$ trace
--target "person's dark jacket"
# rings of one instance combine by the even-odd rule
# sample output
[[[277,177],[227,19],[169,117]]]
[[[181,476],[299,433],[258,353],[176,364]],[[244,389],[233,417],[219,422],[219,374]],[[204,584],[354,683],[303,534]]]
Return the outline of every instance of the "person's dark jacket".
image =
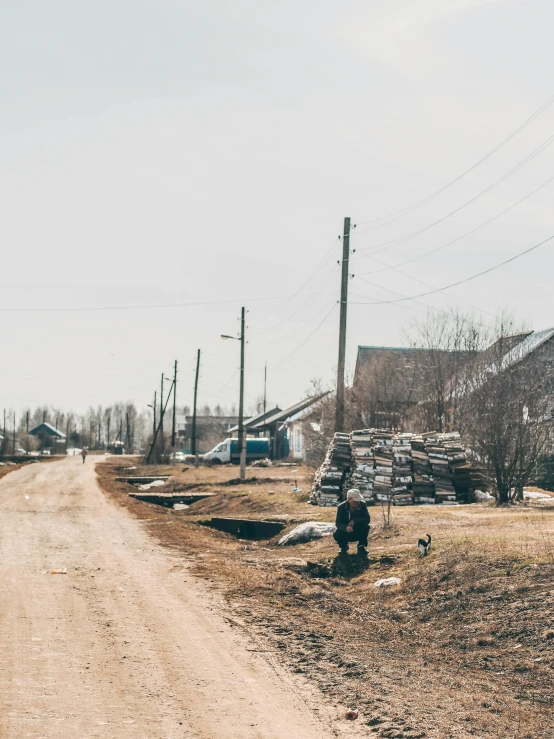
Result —
[[[336,520],[335,524],[338,530],[345,530],[351,519],[354,523],[354,526],[361,524],[369,526],[370,522],[370,516],[366,502],[361,501],[356,509],[351,509],[350,504],[347,500],[337,506]]]

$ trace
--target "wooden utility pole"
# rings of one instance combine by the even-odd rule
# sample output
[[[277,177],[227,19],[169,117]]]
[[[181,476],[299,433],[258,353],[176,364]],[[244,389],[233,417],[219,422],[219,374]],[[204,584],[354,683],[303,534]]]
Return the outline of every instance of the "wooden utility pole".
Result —
[[[15,457],[16,443],[16,415],[14,411],[13,416],[13,437],[12,442],[13,440],[12,448],[12,452]]]
[[[264,417],[266,413],[267,401],[267,361],[265,362],[264,375],[264,386],[263,405],[263,409]]]
[[[161,433],[160,444],[160,451],[163,455],[164,447],[164,392],[164,375],[162,372],[161,379],[160,407],[160,420],[159,429]]]
[[[111,415],[111,410],[106,417],[107,433],[106,447],[106,451],[109,451],[110,443],[110,435]]]
[[[168,396],[166,403],[162,406],[161,411],[160,419],[147,455],[145,461],[148,464],[150,461],[153,449],[154,449],[158,434],[163,425],[163,420],[166,408],[169,402],[169,400],[173,387],[172,383]]]
[[[172,424],[172,428],[171,445],[173,449],[176,445],[176,398],[177,376],[177,360],[175,360],[174,367],[173,392],[173,405]]]
[[[155,433],[157,425],[156,421],[157,415],[157,391],[155,391],[154,394],[153,407],[152,405],[153,413],[153,437]]]
[[[344,223],[342,269],[340,311],[339,344],[336,401],[335,432],[341,432],[344,428],[345,398],[345,365],[346,343],[347,314],[349,267],[349,260],[350,252],[349,248],[350,232],[350,217],[345,217]]]
[[[238,449],[240,457],[240,480],[245,481],[246,455],[246,451],[247,441],[245,437],[244,418],[244,392],[245,348],[245,308],[241,307],[241,328],[240,341],[241,345],[240,354],[240,384],[239,407]]]
[[[29,431],[29,411],[27,411],[26,414],[26,432],[28,435]]]
[[[70,422],[69,413],[67,417],[66,431],[66,435],[65,452],[67,454],[69,438],[70,426]]]
[[[197,403],[198,387],[201,351],[199,348],[197,351],[197,358],[194,390],[192,423],[191,440],[191,454],[194,455],[196,464],[197,450]]]

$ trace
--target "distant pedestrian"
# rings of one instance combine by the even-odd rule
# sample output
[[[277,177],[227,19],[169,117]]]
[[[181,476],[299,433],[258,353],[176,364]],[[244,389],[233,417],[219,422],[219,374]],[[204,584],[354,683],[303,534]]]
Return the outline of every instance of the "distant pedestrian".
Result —
[[[83,448],[81,454],[83,462],[84,465],[88,452],[86,448]]]

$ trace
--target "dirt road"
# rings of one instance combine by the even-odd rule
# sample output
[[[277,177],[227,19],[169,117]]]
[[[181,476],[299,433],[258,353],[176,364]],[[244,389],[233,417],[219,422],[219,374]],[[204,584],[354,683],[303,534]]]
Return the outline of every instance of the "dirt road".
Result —
[[[269,663],[270,656],[251,651],[255,646],[221,614],[217,599],[187,573],[182,559],[157,546],[142,529],[139,522],[106,500],[97,486],[91,457],[84,466],[78,458],[27,467],[0,480],[0,736],[5,737],[65,737],[73,739],[100,737],[227,739],[273,738],[286,739],[325,739],[335,734],[318,714],[317,696],[306,695],[285,671]],[[68,574],[51,574],[51,569],[66,569]]]

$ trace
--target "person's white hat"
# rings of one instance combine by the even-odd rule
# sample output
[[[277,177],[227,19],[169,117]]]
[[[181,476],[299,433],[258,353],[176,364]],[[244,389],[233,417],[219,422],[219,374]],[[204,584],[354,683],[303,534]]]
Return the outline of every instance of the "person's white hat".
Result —
[[[355,488],[348,490],[347,495],[347,499],[350,500],[354,500],[360,501],[364,500],[359,490]]]

